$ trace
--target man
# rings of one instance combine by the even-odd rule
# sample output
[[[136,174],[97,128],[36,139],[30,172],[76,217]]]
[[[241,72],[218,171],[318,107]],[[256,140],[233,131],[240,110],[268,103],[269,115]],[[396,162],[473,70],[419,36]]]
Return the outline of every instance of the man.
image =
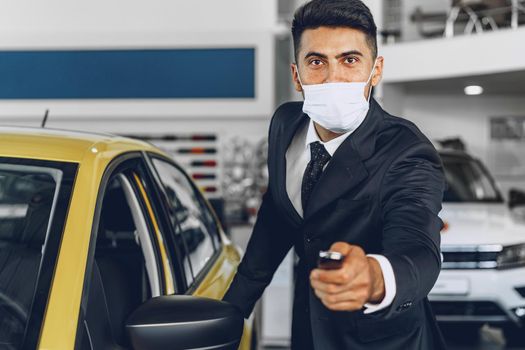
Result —
[[[302,93],[306,101],[283,104],[273,115],[269,133],[269,185],[244,257],[224,300],[237,305],[247,318],[285,255],[293,246],[299,259],[295,284],[291,348],[299,350],[379,349],[383,350],[440,349],[445,347],[431,311],[427,297],[440,271],[440,232],[443,222],[438,218],[444,186],[442,164],[430,141],[409,121],[389,115],[371,97],[371,89],[381,81],[384,59],[377,56],[376,27],[369,9],[359,0],[312,0],[296,11],[292,26],[296,63],[292,65],[292,76],[296,90]],[[327,249],[345,254],[341,268],[325,271],[317,267],[319,251]]]

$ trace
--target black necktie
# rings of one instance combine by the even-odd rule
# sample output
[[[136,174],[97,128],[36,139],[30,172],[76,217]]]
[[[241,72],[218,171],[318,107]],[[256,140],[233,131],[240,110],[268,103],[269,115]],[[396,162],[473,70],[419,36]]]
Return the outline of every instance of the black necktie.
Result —
[[[321,176],[324,167],[331,157],[324,147],[321,143],[317,141],[310,144],[311,159],[306,168],[303,176],[301,193],[301,197],[302,201],[303,211],[305,211],[310,196],[315,185],[318,181]]]

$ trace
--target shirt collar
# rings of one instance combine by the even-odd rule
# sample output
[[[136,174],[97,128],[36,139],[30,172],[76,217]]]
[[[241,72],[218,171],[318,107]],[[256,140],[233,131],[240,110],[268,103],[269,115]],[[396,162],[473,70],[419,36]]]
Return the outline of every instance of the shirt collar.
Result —
[[[309,148],[310,144],[317,141],[321,143],[332,157],[341,144],[343,143],[352,132],[350,131],[339,136],[327,142],[323,142],[319,137],[315,128],[313,121],[310,118],[306,138],[305,148]]]

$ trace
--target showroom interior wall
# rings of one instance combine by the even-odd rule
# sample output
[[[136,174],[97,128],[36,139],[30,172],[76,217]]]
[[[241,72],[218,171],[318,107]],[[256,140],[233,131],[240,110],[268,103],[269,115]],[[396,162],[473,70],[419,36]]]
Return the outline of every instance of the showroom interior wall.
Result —
[[[525,149],[506,146],[506,152],[498,151],[499,145],[492,141],[490,123],[492,118],[505,117],[525,117],[525,85],[523,81],[525,48],[520,44],[525,38],[525,28],[519,27],[518,29],[502,28],[493,32],[489,31],[478,34],[460,35],[450,38],[439,37],[428,39],[418,38],[413,30],[411,36],[400,42],[383,46],[380,50],[385,57],[385,66],[382,90],[383,104],[389,112],[412,120],[432,139],[459,137],[465,142],[467,150],[484,162],[501,186],[504,196],[511,187],[525,189],[525,161],[520,154]],[[483,94],[478,96],[467,96],[463,90],[468,85],[481,85],[485,90]],[[402,13],[411,14],[413,9],[404,8]],[[503,154],[507,160],[501,161]],[[415,4],[408,1],[405,5]]]
[[[122,93],[122,77],[118,72],[121,58],[124,66],[129,59],[125,55],[138,56],[138,66],[145,63],[140,59],[154,59],[147,62],[156,75],[154,79],[163,80],[163,67],[155,68],[159,52],[164,55],[196,54],[205,50],[218,50],[222,56],[221,65],[229,65],[232,75],[213,70],[218,60],[212,55],[198,57],[201,63],[193,65],[193,76],[183,70],[188,62],[182,61],[180,65],[163,56],[162,61],[165,66],[187,76],[182,86],[174,86],[180,92],[185,92],[187,84],[197,96],[201,91],[210,90],[220,96],[205,98],[131,98],[0,99],[0,125],[40,126],[45,111],[50,110],[46,127],[111,133],[143,138],[162,148],[183,165],[204,192],[208,198],[222,202],[224,184],[228,175],[225,164],[230,163],[234,153],[231,149],[243,148],[253,156],[243,158],[240,162],[257,161],[253,154],[262,147],[275,104],[275,37],[279,29],[277,0],[172,1],[168,0],[138,1],[107,1],[97,0],[86,3],[74,3],[63,0],[53,0],[47,3],[10,1],[4,3],[0,12],[0,56],[16,51],[29,51],[33,54],[66,50],[68,54],[95,49],[97,55],[109,53],[109,68],[101,75],[96,65],[91,64],[103,89],[114,84],[113,93]],[[248,62],[240,60],[249,74],[239,74],[234,63],[228,62],[227,54],[232,51],[248,52]],[[137,69],[122,67],[124,78],[133,80],[136,73],[144,81],[150,80],[147,73]],[[239,81],[237,92],[243,93],[243,83],[251,86],[246,96],[221,96],[229,87]],[[88,73],[81,78],[63,77],[81,91],[83,82],[91,80]],[[154,83],[147,87],[132,81],[133,88],[146,95],[158,88]],[[193,161],[216,161],[215,166],[206,168],[189,166]],[[22,91],[33,84],[29,75],[27,86],[12,79]],[[169,94],[170,84],[177,84],[179,79],[170,79],[162,92]],[[54,82],[46,84],[52,89],[64,82],[59,76]],[[30,63],[27,68],[21,70],[26,76],[35,69]],[[91,52],[83,56],[88,65]],[[114,58],[112,50],[125,57]],[[11,62],[16,66],[18,60],[10,58]],[[200,137],[202,141],[195,141],[190,137]],[[212,140],[202,140],[203,136]],[[55,70],[62,71],[59,65]]]
[[[422,131],[429,137],[433,139],[443,139],[453,137],[459,137],[466,143],[467,149],[473,156],[480,158],[489,169],[499,184],[503,194],[506,198],[509,188],[516,188],[525,189],[525,183],[523,169],[517,174],[509,174],[512,169],[502,169],[499,165],[497,157],[501,157],[500,153],[492,149],[493,145],[490,138],[490,119],[495,116],[523,116],[525,109],[525,99],[521,96],[463,96],[459,94],[453,95],[420,95],[415,94],[406,97],[404,113],[405,117],[415,122]],[[523,164],[523,148],[513,153],[506,153],[505,157],[513,157],[514,164]]]
[[[226,38],[261,35],[272,38],[267,48],[268,56],[275,57],[273,39],[275,34],[287,36],[287,23],[279,24],[277,0],[172,1],[164,0],[147,1],[92,1],[88,3],[73,3],[63,0],[54,0],[46,2],[4,2],[0,14],[0,50],[23,48],[59,48],[62,42],[71,47],[80,46],[125,48],[131,46],[165,45],[176,38],[184,38],[185,46],[194,37]],[[461,93],[445,94],[440,90],[419,94],[405,91],[404,82],[425,81],[430,87],[436,79],[521,71],[525,70],[523,45],[514,45],[515,52],[509,52],[509,46],[525,36],[524,30],[502,30],[498,33],[484,33],[479,36],[424,40],[417,36],[416,26],[408,19],[417,6],[428,12],[444,10],[449,2],[445,0],[404,0],[401,12],[404,43],[388,45],[380,49],[386,56],[385,77],[386,93],[379,93],[379,101],[384,96],[384,105],[394,112],[414,120],[432,136],[439,137],[456,134],[458,123],[467,126],[464,137],[470,149],[490,166],[489,152],[488,117],[505,115],[523,115],[522,95],[484,96],[474,99]],[[61,103],[38,103],[0,102],[0,121],[4,124],[38,125],[46,105],[50,106],[49,126],[132,133],[143,131],[146,124],[151,132],[172,130],[236,132],[263,138],[272,108],[278,103],[289,98],[300,99],[289,82],[288,51],[278,63],[277,74],[263,87],[269,96],[263,108],[251,108],[228,115],[229,104],[225,103],[220,114],[215,107],[207,109],[197,103],[192,104],[200,111],[185,114],[177,109],[172,110],[161,100],[154,107],[165,112],[138,113],[141,103],[127,102],[123,113],[117,117],[95,108],[85,101],[78,105],[78,115],[59,114]],[[381,0],[365,1],[370,6],[381,30],[383,13]],[[294,8],[306,1],[294,0],[287,17],[289,21]],[[454,111],[445,116],[436,117],[444,107]],[[481,137],[470,130],[484,130]],[[282,88],[283,84],[289,86],[289,95]],[[451,118],[451,123],[441,123],[444,118]],[[273,62],[266,62],[269,69],[273,70]],[[497,54],[486,54],[486,47]],[[196,117],[204,123],[194,123]],[[413,61],[407,62],[407,57],[412,57]],[[90,122],[97,117],[98,123]]]
[[[402,40],[407,41],[417,40],[421,39],[418,29],[411,20],[411,16],[418,7],[422,11],[430,13],[439,13],[446,14],[448,8],[452,0],[402,0],[401,5],[400,14],[402,19],[401,26],[400,25]]]
[[[45,3],[6,1],[1,4],[3,9],[0,15],[2,32],[4,36],[20,33],[44,33],[60,35],[67,33],[72,35],[95,34],[104,34],[124,32],[135,33],[170,31],[195,32],[222,31],[242,29],[247,30],[269,30],[274,26],[277,14],[276,7],[277,1],[237,0],[226,0],[216,1],[210,0],[188,1],[151,0],[146,2],[137,0],[115,0],[111,1],[95,0],[88,2],[72,2],[64,0],[50,0]]]
[[[167,0],[139,1],[106,1],[98,0],[82,3],[59,0],[53,0],[48,2],[26,2],[8,1],[3,3],[0,13],[0,51],[11,50],[89,49],[129,49],[179,47],[192,47],[194,42],[200,42],[199,46],[218,47],[255,47],[258,55],[255,60],[265,59],[261,66],[265,74],[257,73],[256,80],[264,81],[264,85],[256,85],[256,96],[264,95],[264,101],[252,103],[234,99],[204,103],[198,99],[183,101],[179,105],[171,104],[164,100],[146,101],[142,100],[102,101],[81,100],[77,101],[0,101],[0,124],[39,125],[46,108],[50,110],[48,126],[66,128],[124,133],[149,132],[215,132],[225,139],[229,137],[228,133],[263,137],[274,105],[274,78],[272,73],[274,52],[273,37],[277,21],[277,1],[272,0],[172,1]]]
[[[225,140],[240,135],[258,141],[264,139],[271,113],[276,104],[289,99],[301,99],[301,95],[294,92],[289,78],[290,40],[287,36],[293,10],[306,0],[282,1],[273,0],[175,1],[161,0],[147,1],[92,1],[88,3],[73,3],[63,0],[54,0],[43,3],[8,1],[3,3],[0,13],[0,50],[33,49],[38,50],[86,47],[90,48],[191,47],[194,40],[209,46],[235,44],[247,46],[258,42],[257,51],[265,53],[256,63],[260,70],[256,80],[264,80],[255,93],[266,96],[260,103],[246,105],[240,100],[208,105],[194,99],[183,105],[171,104],[161,100],[146,104],[142,101],[127,100],[115,106],[110,100],[94,104],[89,101],[80,101],[72,107],[64,109],[64,103],[55,101],[0,101],[0,124],[38,125],[46,108],[50,109],[49,126],[130,134],[144,132],[160,133],[168,131],[189,132],[216,132]],[[418,34],[417,27],[410,19],[417,6],[426,12],[446,11],[449,0],[403,0],[401,11],[402,42],[381,46],[380,51],[386,58],[384,85],[376,90],[378,100],[390,111],[413,120],[431,137],[461,136],[473,154],[481,158],[503,185],[525,187],[525,180],[498,177],[500,171],[494,167],[490,145],[489,118],[501,116],[523,116],[523,90],[517,85],[515,93],[491,93],[477,97],[465,96],[460,89],[444,91],[442,86],[433,90],[433,84],[446,80],[525,71],[524,46],[514,44],[525,38],[525,29],[502,29],[495,33],[447,38],[422,39]],[[383,3],[378,0],[365,1],[374,14],[379,30],[383,29]],[[427,87],[422,91],[409,87],[414,81]],[[281,7],[285,13],[278,14]]]

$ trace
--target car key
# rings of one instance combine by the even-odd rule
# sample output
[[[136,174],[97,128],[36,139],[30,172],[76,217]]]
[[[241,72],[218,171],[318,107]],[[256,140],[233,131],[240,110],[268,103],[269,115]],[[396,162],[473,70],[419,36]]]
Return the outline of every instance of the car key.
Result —
[[[338,252],[326,251],[320,251],[319,254],[318,263],[318,267],[321,269],[329,270],[338,269],[341,267],[345,257],[346,256]]]

